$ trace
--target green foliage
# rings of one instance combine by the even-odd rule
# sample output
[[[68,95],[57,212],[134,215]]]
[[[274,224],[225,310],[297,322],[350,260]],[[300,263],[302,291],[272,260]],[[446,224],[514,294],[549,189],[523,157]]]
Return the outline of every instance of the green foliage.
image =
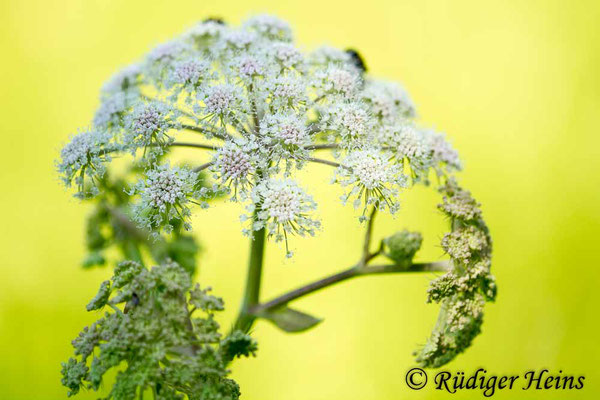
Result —
[[[69,388],[69,396],[76,394],[83,388],[98,390],[103,381],[104,374],[113,368],[118,370],[115,383],[108,397],[116,400],[133,398],[138,393],[149,390],[155,393],[157,399],[175,399],[226,400],[238,399],[240,392],[236,383],[227,378],[226,364],[237,357],[254,355],[257,349],[256,341],[237,330],[224,339],[219,332],[219,326],[214,319],[214,313],[223,310],[223,300],[209,294],[210,290],[192,286],[191,278],[187,271],[172,261],[149,269],[136,262],[130,261],[118,265],[111,280],[103,282],[98,293],[87,306],[87,310],[96,310],[108,306],[112,309],[89,327],[85,328],[73,342],[75,356],[62,365],[63,385]],[[123,310],[118,306],[126,303]]]
[[[241,331],[237,330],[221,341],[221,351],[226,362],[231,361],[235,358],[244,356],[249,357],[250,355],[255,356],[255,352],[258,350],[257,344],[249,335]]]

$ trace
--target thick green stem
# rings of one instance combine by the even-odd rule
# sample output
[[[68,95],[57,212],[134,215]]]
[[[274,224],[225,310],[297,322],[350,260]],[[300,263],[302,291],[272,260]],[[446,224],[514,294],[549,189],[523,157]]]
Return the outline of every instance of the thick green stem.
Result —
[[[260,287],[261,283],[263,259],[264,259],[265,235],[265,228],[255,231],[251,242],[246,287],[239,315],[234,327],[248,333],[256,318],[249,311],[259,303]]]

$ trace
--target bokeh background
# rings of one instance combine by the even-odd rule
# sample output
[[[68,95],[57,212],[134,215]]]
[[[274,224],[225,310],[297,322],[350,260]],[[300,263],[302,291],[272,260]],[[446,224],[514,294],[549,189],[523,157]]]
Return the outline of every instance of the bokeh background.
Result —
[[[66,399],[66,390],[60,385],[59,364],[71,354],[70,340],[97,316],[85,312],[85,304],[111,272],[109,268],[85,271],[79,266],[83,253],[83,224],[87,209],[61,188],[52,163],[68,135],[91,120],[101,83],[118,68],[136,59],[152,47],[208,16],[221,16],[235,24],[252,13],[269,12],[291,21],[299,44],[308,49],[323,43],[359,49],[372,74],[403,82],[417,104],[422,123],[447,132],[467,164],[459,179],[481,201],[495,241],[494,270],[500,289],[497,303],[487,307],[484,330],[470,350],[445,368],[452,371],[473,371],[480,366],[495,374],[522,374],[525,370],[546,368],[586,377],[584,390],[535,392],[518,390],[497,392],[495,398],[600,398],[598,296],[600,274],[597,251],[600,237],[600,118],[600,1],[571,2],[518,0],[486,1],[245,1],[1,0],[0,5],[0,211],[0,399]],[[254,328],[260,347],[258,358],[233,364],[233,377],[241,384],[244,400],[426,399],[450,397],[429,387],[415,392],[405,387],[404,374],[414,363],[410,352],[426,339],[437,315],[437,306],[425,304],[425,291],[431,275],[363,277],[299,301],[296,307],[326,319],[319,327],[301,335],[285,335],[264,321]],[[286,263],[282,250],[273,244],[268,250],[262,297],[266,298],[351,265],[358,255],[361,232],[353,211],[338,204],[338,192],[327,185],[329,169],[316,165],[306,183],[317,195],[325,228],[317,238],[294,241],[298,256]],[[203,244],[199,280],[212,286],[230,305],[221,322],[230,325],[239,304],[246,266],[247,244],[241,234],[237,207],[223,203],[195,217],[195,229]],[[381,219],[375,233],[380,238],[404,227],[420,230],[427,236],[419,259],[438,259],[443,255],[437,244],[446,227],[434,207],[438,197],[430,190],[418,189],[404,194],[404,208],[397,218]],[[462,399],[482,397],[478,390],[457,395]],[[96,393],[82,393],[80,399],[96,398]]]

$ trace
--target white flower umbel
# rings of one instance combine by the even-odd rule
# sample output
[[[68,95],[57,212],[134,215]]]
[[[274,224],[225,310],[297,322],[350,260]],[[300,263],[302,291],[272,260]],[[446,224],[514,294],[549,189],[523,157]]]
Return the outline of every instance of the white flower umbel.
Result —
[[[339,96],[343,98],[353,98],[358,92],[362,83],[361,80],[360,74],[352,64],[345,64],[347,65],[340,66],[336,65],[330,66],[325,70],[316,72],[316,78],[314,82],[315,89],[318,97],[331,96]]]
[[[308,234],[312,236],[320,226],[320,221],[311,216],[317,205],[312,198],[292,180],[285,180],[269,179],[258,184],[252,192],[253,204],[247,208],[250,213],[256,212],[257,219],[253,220],[252,230],[256,231],[266,227],[269,237],[274,237],[276,241],[285,241],[287,253],[291,256],[287,243],[288,235],[293,234],[301,236]]]
[[[141,226],[153,231],[158,230],[163,227],[168,234],[172,229],[171,220],[179,220],[185,229],[191,229],[189,219],[191,212],[189,207],[190,203],[198,204],[204,207],[208,205],[202,200],[207,194],[204,189],[197,190],[198,174],[186,168],[172,167],[168,164],[163,164],[146,171],[146,178],[138,182],[129,194],[134,195],[139,195],[140,199],[133,208],[134,220]]]
[[[289,74],[281,76],[277,76],[273,78],[268,78],[263,88],[267,91],[270,104],[272,110],[275,110],[283,108],[293,108],[297,109],[303,107],[308,99],[306,91],[306,82],[294,74]]]
[[[93,130],[86,130],[72,136],[70,141],[62,149],[60,155],[60,160],[57,164],[57,168],[65,185],[70,187],[74,182],[78,188],[76,196],[81,198],[97,194],[96,179],[102,177],[106,169],[105,164],[111,160],[110,153],[117,150],[117,146],[111,143],[111,135],[104,132]]]
[[[352,61],[350,55],[346,52],[340,49],[325,45],[320,47],[309,53],[308,58],[309,63],[313,65],[320,66],[331,64],[348,64]]]
[[[102,96],[100,105],[96,112],[93,120],[95,127],[106,131],[117,132],[124,126],[124,117],[127,116],[133,105],[139,102],[139,92],[132,90],[125,90],[127,91],[116,92],[113,94]]]
[[[395,126],[387,126],[383,129],[380,138],[381,145],[391,150],[400,164],[405,159],[411,170],[411,175],[414,182],[427,179],[427,173],[432,165],[432,151],[429,141],[424,133],[411,124],[403,124]]]
[[[460,171],[462,168],[462,164],[458,153],[446,139],[444,134],[433,132],[435,131],[424,131],[428,144],[432,151],[432,157],[435,164],[438,175],[442,175],[456,171]]]
[[[244,112],[242,105],[241,88],[231,84],[219,84],[207,88],[205,95],[203,96],[204,108],[204,112],[214,123],[219,122],[223,125],[236,122],[236,115],[243,114]]]
[[[280,112],[264,116],[260,125],[259,134],[260,150],[266,154],[268,160],[277,165],[281,159],[286,161],[286,171],[288,171],[292,161],[300,161],[305,160],[310,152],[305,149],[311,142],[304,116],[296,114],[293,110],[284,112]]]
[[[349,148],[362,147],[367,147],[373,144],[369,142],[373,139],[373,132],[376,123],[374,119],[363,102],[354,101],[356,102],[347,102],[335,103],[329,108],[323,108],[322,115],[321,128],[327,131],[333,131],[332,140],[339,143],[343,147]]]
[[[386,124],[396,124],[404,118],[414,117],[416,113],[414,105],[412,101],[404,89],[396,83],[373,79],[366,80],[364,89],[362,93],[362,97],[371,107],[374,115],[378,117],[381,123]]]
[[[272,48],[268,50],[274,54],[277,61],[283,69],[290,69],[292,68],[301,69],[304,60],[301,52],[293,45],[289,43],[275,43]]]
[[[398,209],[400,189],[416,182],[429,183],[428,178],[431,168],[442,180],[460,167],[458,156],[442,135],[421,129],[414,121],[415,107],[403,88],[396,83],[375,79],[367,73],[360,55],[355,51],[324,46],[310,53],[303,52],[294,42],[289,24],[275,17],[260,14],[239,26],[230,26],[219,20],[207,20],[195,25],[181,36],[156,47],[141,60],[115,74],[102,89],[101,104],[94,119],[94,132],[104,138],[88,149],[90,157],[81,161],[85,167],[84,175],[101,173],[108,156],[104,149],[110,141],[110,154],[127,151],[147,168],[160,162],[179,146],[194,147],[210,153],[198,157],[198,169],[210,169],[215,186],[230,191],[232,201],[255,203],[251,191],[276,178],[284,178],[300,186],[298,172],[315,162],[336,168],[333,181],[345,187],[344,203],[349,200],[364,213],[366,206],[394,212]],[[61,173],[73,180],[82,167],[77,165],[71,170],[68,163],[61,163]],[[185,138],[179,139],[183,131],[189,132]]]
[[[229,142],[225,144],[216,152],[212,168],[215,178],[225,187],[232,191],[232,200],[237,201],[239,195],[241,199],[246,199],[253,180],[257,165],[260,161],[254,143],[240,140],[235,142]]]
[[[395,213],[399,206],[397,200],[399,189],[406,186],[406,178],[399,165],[395,164],[389,154],[375,150],[357,150],[352,152],[343,160],[342,165],[336,170],[336,180],[344,187],[351,187],[341,199],[345,202],[354,197],[353,205],[356,209],[363,205],[363,215],[367,207],[371,205],[383,210],[387,208],[391,213]]]
[[[192,57],[188,59],[176,62],[173,66],[167,79],[168,85],[177,89],[193,92],[200,88],[201,83],[206,80],[211,78],[211,72],[210,62]]]
[[[265,71],[265,60],[264,60],[252,55],[246,55],[238,57],[234,61],[234,66],[233,71],[238,74],[241,79],[244,79],[251,83],[253,78],[264,75]]]
[[[205,49],[210,49],[217,39],[221,36],[228,30],[224,24],[212,20],[208,20],[199,23],[190,28],[183,36],[184,39],[194,43],[197,47]]]
[[[244,26],[247,30],[255,32],[270,40],[281,41],[292,41],[292,32],[290,26],[286,21],[270,15],[259,15],[249,19],[245,22]]]
[[[103,95],[108,95],[136,88],[139,82],[139,79],[143,69],[140,64],[132,64],[122,69],[116,73],[102,86],[101,93]]]
[[[174,140],[166,133],[171,129],[177,127],[176,118],[173,111],[168,105],[158,102],[139,102],[134,107],[132,113],[127,117],[125,128],[123,142],[126,147],[134,154],[138,148],[144,148],[144,156],[149,155],[161,154],[166,146]]]

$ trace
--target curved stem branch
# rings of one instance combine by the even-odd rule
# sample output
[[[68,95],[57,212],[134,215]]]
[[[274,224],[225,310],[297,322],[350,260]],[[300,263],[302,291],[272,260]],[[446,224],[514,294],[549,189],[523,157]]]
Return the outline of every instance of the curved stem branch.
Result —
[[[210,130],[203,129],[203,128],[192,125],[183,124],[181,127],[182,129],[192,131],[220,139],[221,140],[227,140],[228,134],[223,134]]]
[[[448,268],[448,262],[434,262],[430,263],[415,263],[408,267],[395,265],[380,265],[368,267],[361,267],[359,264],[348,269],[305,285],[282,295],[262,304],[258,304],[251,308],[251,312],[255,314],[280,307],[292,301],[322,289],[355,277],[371,275],[395,273],[436,272],[445,272]]]
[[[169,146],[174,147],[187,147],[204,149],[211,150],[217,150],[221,147],[206,144],[202,144],[186,142],[174,142],[169,145]]]
[[[305,146],[304,148],[308,150],[317,150],[334,149],[339,148],[339,145],[334,143],[335,144],[320,144]]]
[[[193,169],[194,172],[198,172],[202,171],[207,168],[208,168],[213,165],[213,163],[215,162],[211,161],[197,167]]]
[[[308,158],[307,161],[328,165],[334,167],[340,167],[340,164],[332,161],[321,159],[310,157],[312,158]]]

